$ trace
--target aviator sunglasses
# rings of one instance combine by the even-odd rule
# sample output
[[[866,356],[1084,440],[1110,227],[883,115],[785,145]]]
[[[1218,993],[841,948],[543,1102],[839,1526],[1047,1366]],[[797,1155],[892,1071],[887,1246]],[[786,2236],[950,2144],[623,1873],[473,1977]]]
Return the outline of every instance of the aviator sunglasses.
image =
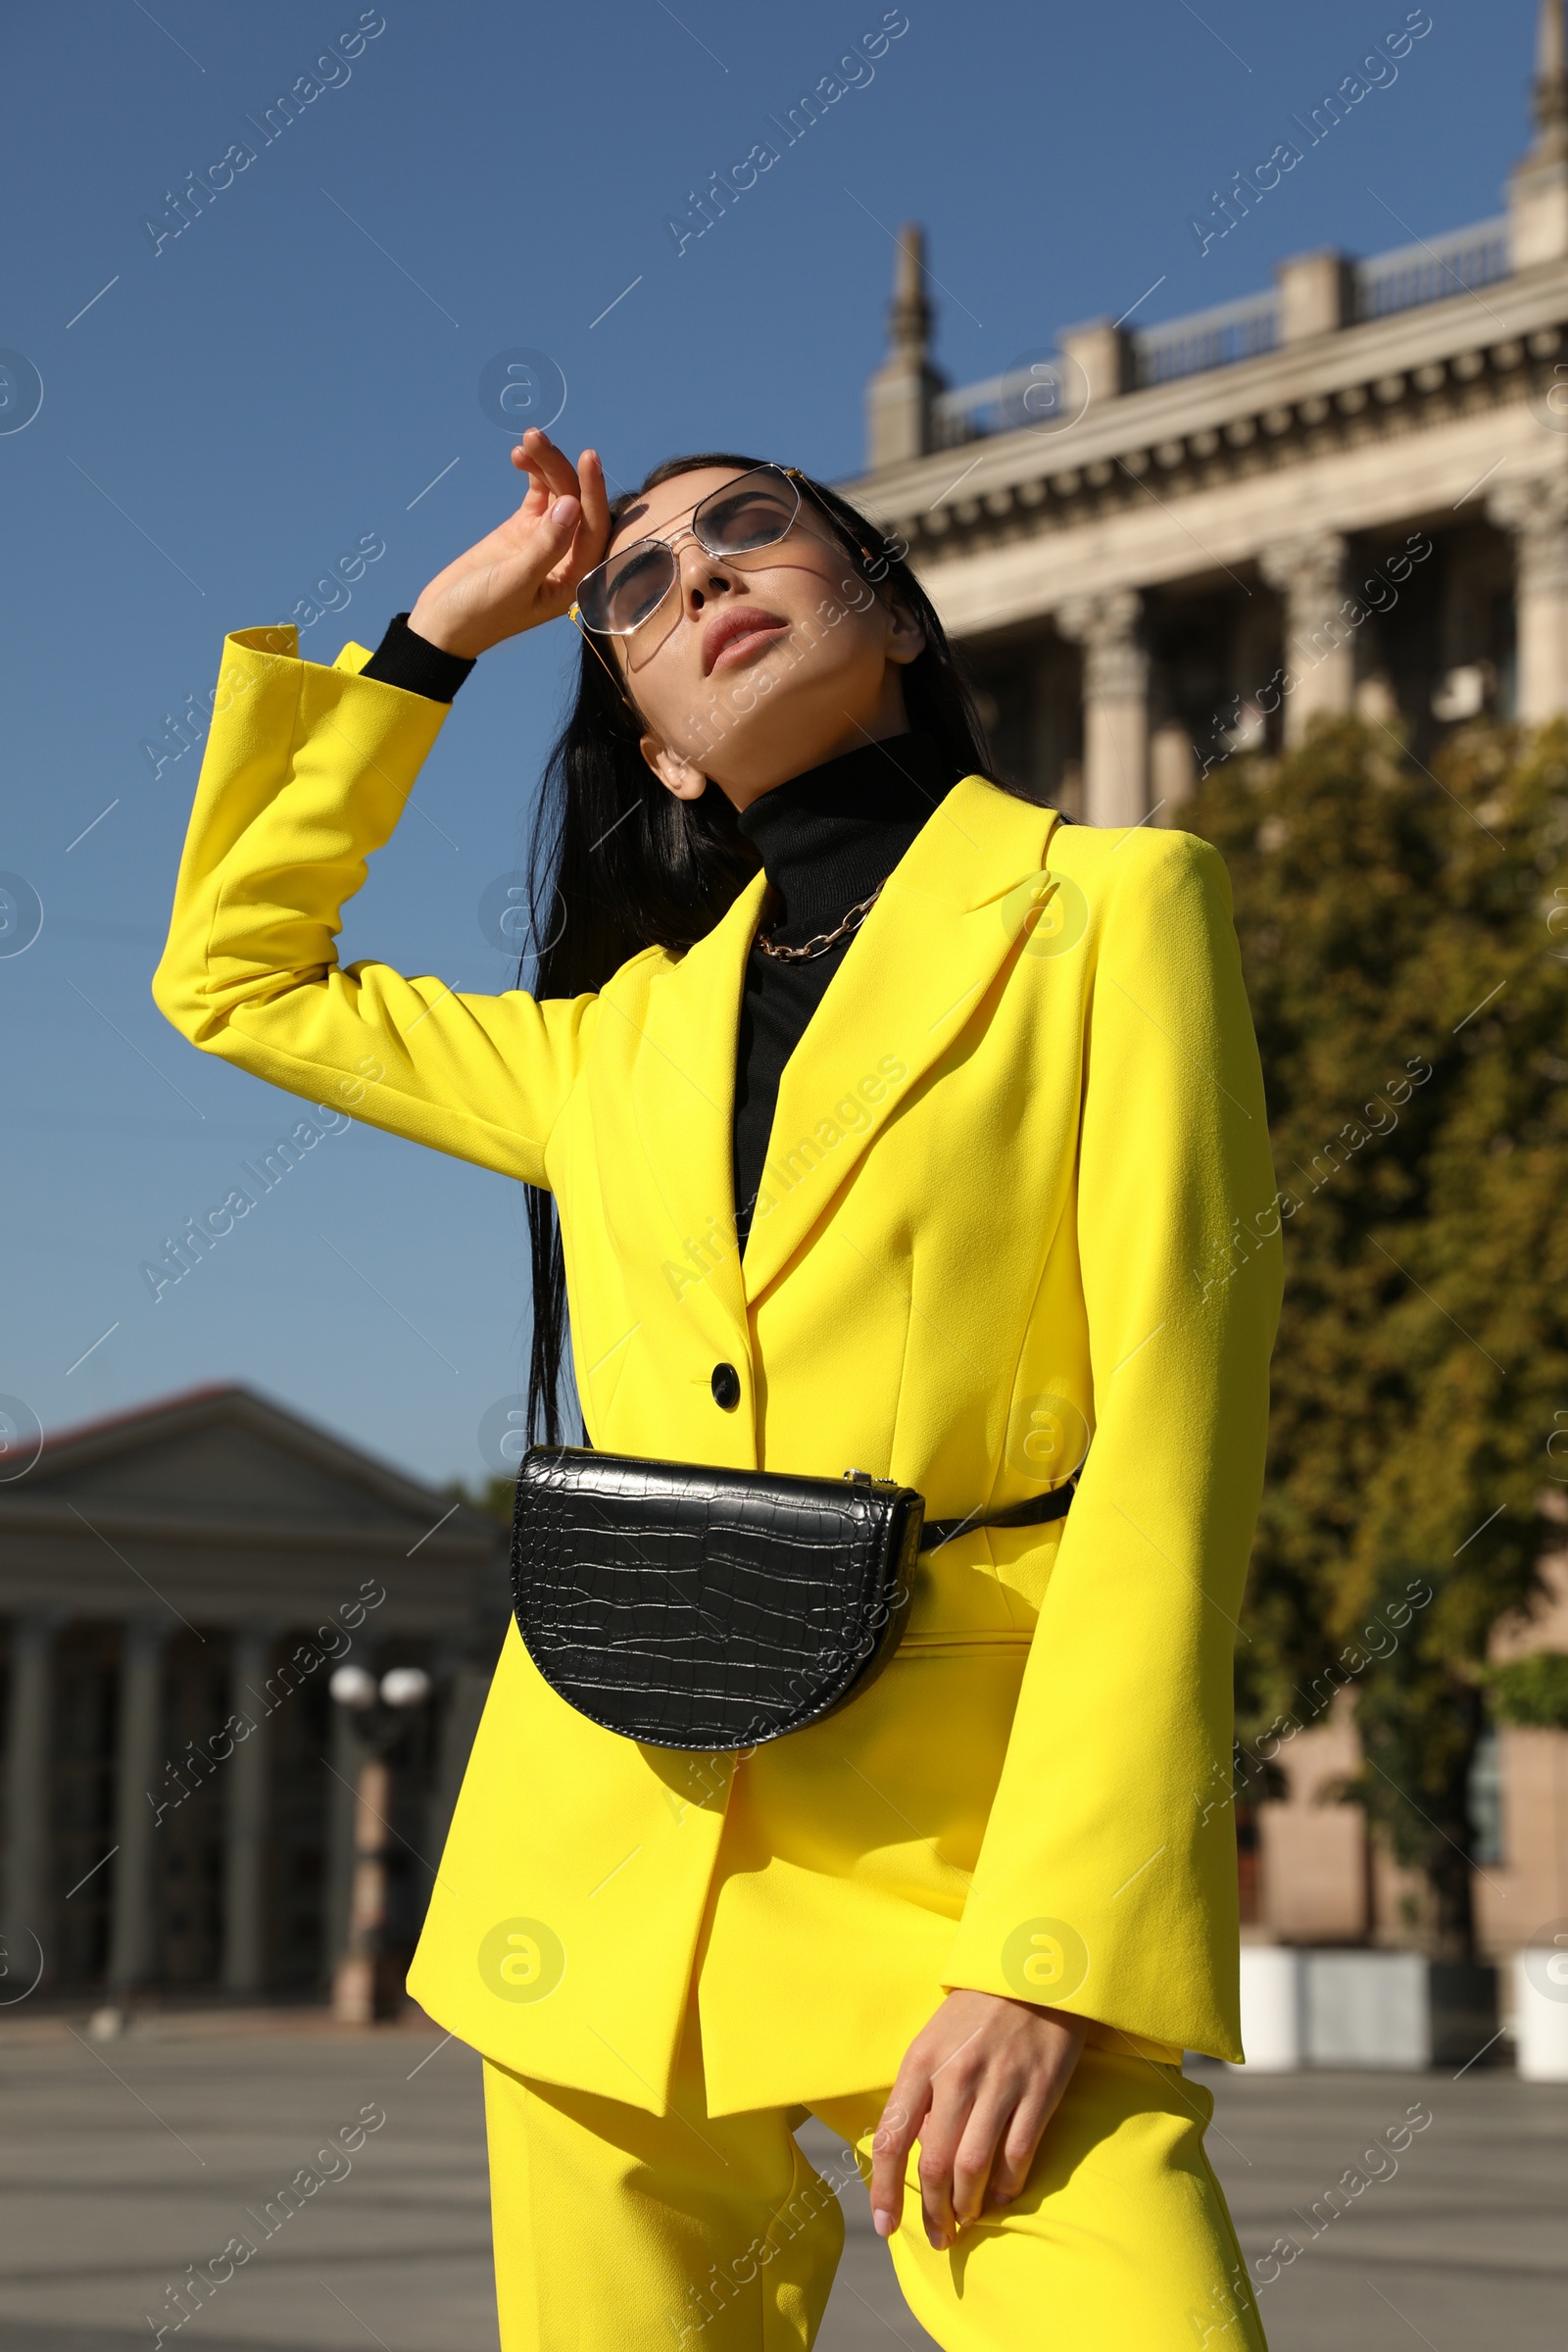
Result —
[[[690,513],[688,531],[706,555],[727,560],[779,543],[794,526],[802,506],[800,484],[810,487],[797,469],[764,463],[705,497]],[[583,576],[569,616],[583,628],[601,635],[628,637],[645,624],[666,600],[681,576],[674,544],[651,536],[631,543]],[[868,564],[874,562],[869,550],[860,549]],[[684,528],[673,535],[677,543],[687,534]]]

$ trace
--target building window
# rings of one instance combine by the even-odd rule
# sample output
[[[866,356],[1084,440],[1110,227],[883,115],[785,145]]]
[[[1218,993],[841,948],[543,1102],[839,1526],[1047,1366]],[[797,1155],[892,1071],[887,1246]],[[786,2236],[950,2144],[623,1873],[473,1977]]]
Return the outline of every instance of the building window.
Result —
[[[1480,1866],[1504,1864],[1505,1858],[1503,1835],[1503,1781],[1499,1735],[1494,1727],[1488,1727],[1481,1735],[1475,1747],[1467,1788],[1467,1810],[1472,1832],[1471,1859]]]

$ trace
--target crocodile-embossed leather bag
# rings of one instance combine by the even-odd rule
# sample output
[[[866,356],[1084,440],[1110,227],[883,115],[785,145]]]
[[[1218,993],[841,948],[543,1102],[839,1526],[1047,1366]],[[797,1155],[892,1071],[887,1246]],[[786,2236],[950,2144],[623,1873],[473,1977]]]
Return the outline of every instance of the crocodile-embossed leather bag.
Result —
[[[558,1695],[604,1728],[650,1745],[689,1750],[745,1750],[819,1720],[863,1691],[894,1652],[907,1617],[916,1556],[975,1525],[1031,1523],[1061,1516],[1071,1499],[1071,1486],[992,1518],[923,1525],[923,1498],[913,1490],[850,1471],[841,1479],[742,1472],[558,1446],[533,1446],[524,1457],[517,1482],[512,1550],[513,1593],[516,1623],[533,1663]]]

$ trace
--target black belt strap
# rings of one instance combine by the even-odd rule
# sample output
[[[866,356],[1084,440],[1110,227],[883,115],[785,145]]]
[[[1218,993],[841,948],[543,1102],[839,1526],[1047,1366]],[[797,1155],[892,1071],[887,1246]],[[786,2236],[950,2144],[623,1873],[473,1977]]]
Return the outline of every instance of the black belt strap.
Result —
[[[988,1517],[973,1513],[962,1519],[929,1522],[924,1525],[920,1545],[921,1553],[939,1548],[963,1534],[985,1527],[1014,1528],[1054,1522],[1065,1516],[1070,1508],[1077,1486],[1078,1473],[1062,1486],[1040,1496]]]

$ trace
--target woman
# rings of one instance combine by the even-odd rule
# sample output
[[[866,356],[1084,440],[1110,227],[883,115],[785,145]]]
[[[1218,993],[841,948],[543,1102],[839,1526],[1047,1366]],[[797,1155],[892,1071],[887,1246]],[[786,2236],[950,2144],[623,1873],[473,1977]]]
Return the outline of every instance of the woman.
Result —
[[[531,484],[517,513],[432,581],[373,655],[350,645],[330,670],[297,661],[291,629],[231,637],[155,997],[190,1040],[267,1079],[535,1187],[534,1404],[554,1430],[565,1297],[577,1396],[596,1448],[753,1471],[873,1472],[918,1489],[930,1519],[987,1518],[1054,1492],[1071,1509],[1034,1526],[979,1526],[922,1556],[907,1633],[882,1677],[840,1712],[736,1758],[675,1754],[603,1731],[554,1693],[510,1629],[409,1983],[428,2013],[484,2054],[504,2346],[809,2345],[843,2236],[837,2202],[790,2136],[809,2109],[845,2136],[916,2317],[943,2346],[1098,2352],[1263,2343],[1235,2234],[1201,2146],[1211,2099],[1180,2073],[1184,2046],[1239,2060],[1230,1702],[1232,1639],[1260,1484],[1279,1266],[1264,1103],[1220,858],[1189,835],[1081,827],[995,784],[934,612],[915,579],[845,502],[791,470],[725,456],[677,461],[612,505],[594,453],[573,466],[536,431],[512,455]],[[555,754],[537,897],[538,991],[478,998],[334,955],[340,908],[396,822],[464,674],[493,644],[570,610],[583,631],[577,703]]]

